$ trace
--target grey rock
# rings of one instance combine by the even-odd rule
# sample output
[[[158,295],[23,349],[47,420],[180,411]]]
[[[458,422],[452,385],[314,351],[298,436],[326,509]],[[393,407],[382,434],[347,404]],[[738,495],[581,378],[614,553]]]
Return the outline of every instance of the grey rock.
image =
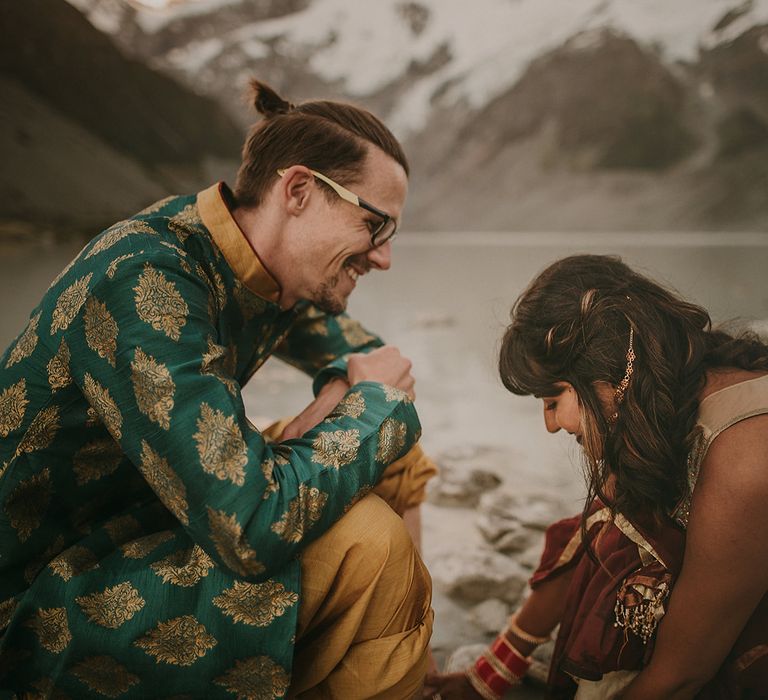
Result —
[[[525,589],[527,582],[527,573],[520,565],[510,558],[491,550],[475,550],[468,552],[450,554],[433,563],[432,568],[433,579],[448,595],[466,602],[480,602],[493,598],[501,599],[509,603],[516,603]]]
[[[501,600],[497,599],[488,599],[474,606],[468,613],[470,621],[480,628],[483,632],[494,635],[504,628],[510,612],[508,604]]]
[[[454,673],[463,671],[473,665],[476,660],[487,648],[487,644],[471,644],[458,647],[448,658],[445,665],[444,673]]]
[[[551,524],[562,517],[566,510],[558,498],[544,493],[525,494],[506,490],[501,490],[491,493],[485,493],[478,502],[478,510],[484,518],[484,533],[492,540],[498,539],[504,532],[516,530],[513,523],[518,523],[526,528],[543,531]]]
[[[438,456],[436,460],[440,467],[440,474],[432,480],[428,486],[428,500],[435,505],[447,506],[473,507],[477,505],[482,495],[498,487],[503,480],[494,472],[474,466],[472,462],[461,460],[461,456]]]

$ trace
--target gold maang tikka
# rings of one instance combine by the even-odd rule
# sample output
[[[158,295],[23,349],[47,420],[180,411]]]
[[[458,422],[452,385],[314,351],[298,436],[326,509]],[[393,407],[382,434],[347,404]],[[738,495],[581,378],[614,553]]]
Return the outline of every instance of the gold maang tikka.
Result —
[[[618,385],[614,394],[614,403],[617,409],[610,417],[610,422],[613,423],[618,419],[618,408],[624,400],[625,393],[628,387],[634,370],[633,363],[636,358],[633,345],[634,334],[632,326],[630,327],[629,344],[626,356],[627,363],[624,376]]]

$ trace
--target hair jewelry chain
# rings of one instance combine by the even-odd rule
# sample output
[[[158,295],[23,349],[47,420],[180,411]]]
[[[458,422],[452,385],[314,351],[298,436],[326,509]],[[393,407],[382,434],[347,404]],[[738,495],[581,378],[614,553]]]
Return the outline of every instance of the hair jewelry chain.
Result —
[[[625,393],[628,387],[634,370],[633,363],[636,358],[633,344],[634,334],[632,326],[630,327],[629,344],[626,356],[627,364],[624,376],[617,387],[614,396],[614,400],[617,410],[623,401]],[[615,422],[618,418],[618,409],[611,417],[611,422]]]

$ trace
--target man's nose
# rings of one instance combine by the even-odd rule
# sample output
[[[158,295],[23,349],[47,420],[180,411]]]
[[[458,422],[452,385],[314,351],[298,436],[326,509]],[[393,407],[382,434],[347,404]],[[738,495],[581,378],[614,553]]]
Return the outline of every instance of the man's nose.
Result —
[[[388,270],[391,265],[391,241],[387,241],[380,246],[372,248],[367,252],[367,258],[372,267],[382,270]]]

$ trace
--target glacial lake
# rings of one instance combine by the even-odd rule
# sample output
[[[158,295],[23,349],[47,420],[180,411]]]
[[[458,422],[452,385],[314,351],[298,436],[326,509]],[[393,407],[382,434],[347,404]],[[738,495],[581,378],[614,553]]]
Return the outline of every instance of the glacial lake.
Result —
[[[630,233],[614,234],[550,233],[403,233],[394,246],[392,269],[388,273],[375,272],[360,280],[350,303],[350,313],[413,359],[419,412],[424,430],[424,446],[433,454],[468,454],[481,447],[500,453],[505,480],[514,487],[553,490],[576,505],[583,488],[576,449],[566,435],[549,436],[544,429],[539,401],[506,393],[498,379],[495,368],[497,348],[512,302],[538,271],[558,257],[577,252],[613,253],[709,309],[715,322],[738,318],[747,321],[768,321],[768,233]],[[0,245],[0,294],[4,301],[0,327],[0,345],[6,347],[23,327],[29,312],[52,280],[82,245],[46,242],[30,245]],[[311,399],[309,383],[298,371],[271,360],[244,390],[248,412],[256,420],[296,413]]]

